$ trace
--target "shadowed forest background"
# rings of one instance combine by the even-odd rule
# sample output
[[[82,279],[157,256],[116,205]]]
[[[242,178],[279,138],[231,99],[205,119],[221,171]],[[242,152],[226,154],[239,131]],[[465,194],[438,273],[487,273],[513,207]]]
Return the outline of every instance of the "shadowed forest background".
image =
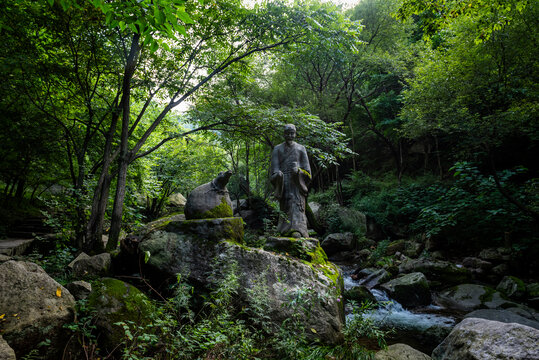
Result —
[[[526,0],[431,1],[413,0],[363,0],[348,9],[317,1],[267,2],[247,6],[238,0],[208,1],[2,0],[0,8],[0,74],[0,237],[9,238],[25,219],[38,217],[57,235],[35,244],[34,256],[61,277],[64,265],[82,250],[90,254],[116,250],[121,239],[154,220],[180,210],[168,201],[172,194],[184,195],[227,169],[234,171],[228,187],[232,201],[249,212],[245,240],[253,244],[274,230],[279,212],[268,180],[269,154],[282,141],[283,124],[296,124],[298,142],[306,146],[313,171],[308,201],[320,207],[318,219],[309,218],[314,237],[347,231],[376,241],[414,239],[435,244],[447,258],[468,256],[487,248],[511,248],[511,274],[536,279],[539,268],[539,161],[539,86],[539,2]],[[349,209],[366,215],[366,226],[359,226]]]

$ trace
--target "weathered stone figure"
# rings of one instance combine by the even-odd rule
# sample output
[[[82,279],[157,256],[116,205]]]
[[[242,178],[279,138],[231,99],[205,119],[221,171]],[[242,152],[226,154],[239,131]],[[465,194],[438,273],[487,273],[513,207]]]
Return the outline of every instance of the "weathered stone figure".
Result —
[[[306,197],[308,193],[308,185],[311,179],[311,171],[305,147],[294,142],[296,135],[296,127],[292,124],[286,124],[284,130],[284,135],[285,141],[274,148],[271,157],[271,162],[270,179],[275,189],[275,196],[280,202],[280,207],[281,211],[287,214],[287,218],[280,218],[277,231],[284,236],[301,237],[308,237],[307,220],[305,213]]]
[[[201,219],[218,218],[233,217],[232,204],[226,186],[232,174],[231,170],[224,172],[220,172],[216,178],[210,182],[199,186],[192,191],[188,196],[184,210],[186,219]]]

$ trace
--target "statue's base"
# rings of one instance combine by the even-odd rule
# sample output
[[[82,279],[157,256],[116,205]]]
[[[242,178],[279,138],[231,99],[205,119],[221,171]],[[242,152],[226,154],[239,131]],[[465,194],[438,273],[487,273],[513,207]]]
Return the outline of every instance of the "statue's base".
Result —
[[[318,257],[322,256],[326,260],[328,258],[320,246],[319,240],[314,238],[302,238],[280,237],[268,237],[265,242],[264,249],[270,251],[287,255],[311,262],[315,261]]]
[[[171,222],[166,226],[166,231],[180,232],[194,236],[206,242],[217,242],[227,240],[242,244],[243,242],[244,233],[243,220],[238,217],[229,217],[227,218],[200,219]]]

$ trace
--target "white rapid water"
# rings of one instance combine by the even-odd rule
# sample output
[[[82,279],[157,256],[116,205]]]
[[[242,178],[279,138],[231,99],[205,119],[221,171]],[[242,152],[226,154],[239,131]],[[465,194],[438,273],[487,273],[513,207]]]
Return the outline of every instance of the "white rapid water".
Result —
[[[393,329],[395,333],[391,336],[397,341],[403,342],[413,345],[417,348],[427,352],[431,351],[437,344],[443,340],[455,325],[456,321],[453,317],[436,314],[441,308],[433,304],[413,311],[405,309],[401,304],[394,300],[390,299],[384,291],[376,289],[369,289],[378,302],[378,307],[362,315],[373,319],[374,323],[382,329],[388,330]],[[350,275],[354,272],[350,267],[342,266],[345,291],[359,285],[359,281],[351,279]],[[349,313],[345,316],[349,321],[354,315]]]
[[[386,293],[381,290],[375,289],[370,290],[379,303],[383,304],[377,308],[363,315],[373,319],[375,323],[384,328],[392,327],[398,330],[410,330],[422,332],[435,327],[450,330],[455,324],[455,319],[449,317],[426,313],[416,313],[406,309],[399,303],[394,300],[389,299]],[[437,310],[439,307],[432,305],[424,310]]]

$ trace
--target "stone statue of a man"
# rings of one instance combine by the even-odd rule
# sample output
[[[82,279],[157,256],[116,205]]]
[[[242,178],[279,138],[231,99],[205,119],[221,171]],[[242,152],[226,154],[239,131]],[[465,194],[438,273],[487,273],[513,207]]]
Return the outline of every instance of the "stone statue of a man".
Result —
[[[296,237],[308,237],[307,220],[305,213],[306,197],[308,193],[308,185],[311,179],[311,171],[305,147],[295,142],[296,132],[296,127],[292,124],[286,124],[284,130],[284,135],[285,141],[274,148],[271,157],[271,162],[270,179],[275,189],[275,196],[280,202],[280,210],[287,215],[287,218],[280,217],[277,231],[282,235]]]

